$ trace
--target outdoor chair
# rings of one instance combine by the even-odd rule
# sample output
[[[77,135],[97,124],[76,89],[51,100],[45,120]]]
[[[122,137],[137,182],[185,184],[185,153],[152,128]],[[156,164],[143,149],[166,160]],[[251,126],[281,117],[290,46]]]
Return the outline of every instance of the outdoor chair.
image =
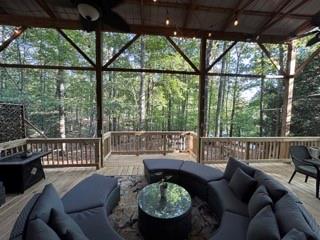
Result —
[[[294,171],[289,181],[289,183],[291,182],[296,173],[297,172],[298,172],[305,175],[305,182],[309,181],[308,180],[308,176],[316,179],[316,197],[319,198],[319,193],[320,171],[320,161],[312,158],[306,146],[291,146],[289,150],[294,166]]]

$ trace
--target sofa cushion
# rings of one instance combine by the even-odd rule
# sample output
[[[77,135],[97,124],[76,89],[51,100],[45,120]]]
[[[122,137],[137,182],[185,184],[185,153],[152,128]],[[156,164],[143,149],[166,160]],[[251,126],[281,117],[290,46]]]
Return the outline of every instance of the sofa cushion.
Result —
[[[238,168],[233,175],[229,183],[229,186],[231,189],[242,201],[247,202],[251,197],[254,190],[256,186],[256,180],[251,177],[239,168]]]
[[[269,195],[264,185],[260,185],[253,194],[249,201],[248,205],[248,209],[249,217],[252,218],[263,208],[268,205],[272,205],[272,200]]]
[[[279,201],[274,204],[275,209],[275,213],[277,218],[280,230],[281,235],[283,236],[287,234],[290,230],[294,228],[306,234],[308,238],[313,239],[318,239],[315,233],[311,228],[301,212],[298,205],[300,203],[296,203],[294,198],[292,197],[288,194],[285,194]]]
[[[267,205],[256,214],[252,219],[249,224],[247,235],[247,240],[280,240],[280,236],[279,229],[278,227],[276,218],[270,205]]]
[[[63,212],[58,211],[54,209],[52,209],[50,218],[49,223],[50,227],[62,238],[64,239],[67,234],[73,236],[78,236],[76,235],[82,236],[83,239],[87,239],[88,240],[79,226],[71,217]]]
[[[304,206],[302,203],[297,203],[297,205],[300,210],[300,211],[304,217],[304,218],[311,229],[315,234],[315,236],[319,237],[316,239],[319,240],[320,240],[320,227],[316,220],[315,219],[310,213]]]
[[[287,188],[286,188],[280,183],[272,177],[268,175],[261,171],[257,170],[254,177],[258,182],[259,185],[264,185],[267,189],[269,193],[270,196],[274,202],[278,201],[280,198],[288,192]]]
[[[227,210],[244,216],[248,216],[248,212],[247,205],[238,198],[236,196],[229,187],[228,184],[228,180],[227,182],[224,178],[223,180],[209,182],[208,187],[208,203],[210,207],[214,210],[215,214],[217,214],[219,218],[221,218],[223,213]]]
[[[66,240],[88,240],[88,239],[84,234],[80,234],[76,232],[70,232],[68,230],[66,234],[65,234],[63,239]]]
[[[178,171],[181,167],[184,161],[171,159],[144,159],[143,162],[144,166],[151,172],[165,170],[174,170]]]
[[[56,234],[54,230],[47,225],[44,221],[39,218],[36,219],[31,221],[30,221],[28,225],[26,236],[25,240],[60,240],[60,237]]]
[[[37,218],[43,219],[42,220],[46,223],[48,223],[50,216],[51,210],[54,209],[64,212],[64,207],[62,202],[59,197],[55,189],[52,184],[47,184],[44,189],[40,195],[32,210],[30,214],[29,220],[33,220]]]
[[[283,240],[307,240],[307,239],[304,233],[300,231],[298,231],[298,230],[294,228],[290,230],[282,239]]]
[[[224,178],[226,178],[229,182],[231,179],[231,178],[236,170],[239,168],[249,175],[249,176],[253,177],[255,172],[255,169],[251,167],[245,163],[235,159],[231,157],[230,157],[227,164],[224,174]]]
[[[223,175],[222,171],[216,168],[211,167],[207,166],[197,163],[189,161],[184,161],[180,169],[180,171],[181,171],[197,178],[201,181],[204,182],[209,182],[209,181],[222,179]]]
[[[210,239],[211,240],[242,240],[246,240],[247,230],[249,222],[249,218],[244,216],[240,215],[227,211],[223,213],[223,215],[221,223],[218,229]]]
[[[95,208],[100,206],[104,206],[109,195],[112,191],[114,189],[117,187],[118,183],[117,179],[113,177],[109,177],[97,174],[93,174],[93,175],[85,179],[78,184],[67,193],[63,196],[62,201],[64,205],[66,213],[70,213],[80,211],[91,208]],[[77,199],[77,201],[74,200]]]

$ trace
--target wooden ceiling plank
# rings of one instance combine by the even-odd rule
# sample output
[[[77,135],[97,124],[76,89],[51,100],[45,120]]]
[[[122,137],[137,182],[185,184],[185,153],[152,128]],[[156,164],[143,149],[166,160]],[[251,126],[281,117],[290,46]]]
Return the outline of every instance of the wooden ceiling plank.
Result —
[[[206,70],[207,74],[223,57],[237,44],[238,41],[234,41],[219,57],[210,64]]]
[[[140,0],[140,12],[141,24],[144,25],[145,24],[145,20],[143,19],[145,19],[144,14],[144,0]]]
[[[305,68],[316,56],[320,54],[320,47],[318,48],[305,60],[304,61],[300,66],[296,68],[295,74],[295,78],[302,74],[302,73]]]
[[[173,47],[183,58],[190,66],[195,72],[199,72],[199,70],[195,65],[181,49],[171,38],[167,36],[166,38]]]
[[[108,66],[110,66],[120,55],[134,43],[140,36],[138,33],[137,35],[136,35],[129,41],[110,59],[108,61],[103,67],[104,70],[108,68]]]
[[[47,3],[43,0],[35,0],[39,6],[40,6],[42,10],[44,10],[47,15],[52,18],[56,19],[57,17],[53,11],[51,9]]]
[[[12,42],[20,36],[21,36],[23,32],[27,29],[27,27],[21,26],[22,27],[17,27],[12,33],[9,38],[4,41],[0,46],[0,52],[1,52],[7,48]]]
[[[314,27],[311,21],[312,19],[311,17],[309,20],[305,21],[299,26],[297,28],[295,31],[289,34],[289,38],[293,38],[293,39],[298,35],[312,29],[313,27],[314,29]],[[320,13],[320,11],[319,11],[314,15],[319,15]]]
[[[186,28],[190,20],[190,15],[194,6],[193,1],[194,0],[189,0],[189,1],[188,5],[186,9],[184,18],[182,28]]]
[[[259,47],[261,48],[264,53],[275,67],[277,70],[279,72],[284,75],[286,75],[286,74],[283,70],[279,63],[274,59],[272,58],[271,54],[268,50],[262,43],[258,42]]]

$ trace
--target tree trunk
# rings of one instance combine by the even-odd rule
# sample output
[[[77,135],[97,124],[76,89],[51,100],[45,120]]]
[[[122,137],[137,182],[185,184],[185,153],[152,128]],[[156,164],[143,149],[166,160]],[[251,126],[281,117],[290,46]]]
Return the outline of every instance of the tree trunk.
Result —
[[[146,109],[145,104],[146,106],[145,92],[145,88],[144,84],[145,80],[145,73],[141,72],[140,75],[140,79],[139,98],[139,127],[138,125],[139,130],[143,130],[145,126],[145,121]],[[145,44],[144,39],[142,36],[140,39],[140,66],[142,70],[144,68],[145,54]]]
[[[203,131],[206,137],[208,134],[208,108],[211,106],[208,106],[208,86],[209,78],[207,74],[205,76],[205,83],[204,89],[205,87],[204,96],[204,108],[205,106],[204,113],[204,121],[205,125],[204,127],[204,131]],[[210,61],[212,48],[213,44],[213,40],[209,40],[208,43],[208,45],[206,51],[206,57],[205,62],[206,68],[210,65]]]
[[[264,85],[264,79],[265,81],[264,77],[262,77],[260,83],[260,105],[259,103],[260,111],[260,129],[259,134],[261,138],[263,135],[263,101]],[[261,52],[261,69],[264,70],[264,63],[263,52]]]
[[[58,111],[59,113],[59,136],[60,138],[64,138],[66,137],[65,118],[65,107],[64,103],[65,93],[65,85],[64,74],[63,70],[58,69],[60,70],[58,70],[56,85],[56,90],[59,103]]]

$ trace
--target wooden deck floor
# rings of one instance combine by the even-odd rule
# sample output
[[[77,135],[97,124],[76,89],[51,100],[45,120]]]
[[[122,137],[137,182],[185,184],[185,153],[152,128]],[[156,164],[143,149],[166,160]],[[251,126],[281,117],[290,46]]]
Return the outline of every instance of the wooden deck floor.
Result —
[[[147,158],[170,158],[186,160],[194,160],[189,154],[179,153],[173,153],[166,156],[160,155],[148,155],[134,156],[114,155],[107,161],[105,163],[103,168],[97,171],[93,168],[74,168],[52,169],[46,169],[46,179],[38,183],[29,189],[24,194],[18,195],[13,195],[7,196],[7,201],[0,209],[0,240],[8,239],[13,225],[20,211],[33,194],[42,190],[45,184],[49,183],[53,183],[61,196],[65,193],[80,181],[86,177],[94,173],[98,173],[106,175],[143,175],[143,170],[142,159]],[[304,176],[297,174],[290,185],[287,182],[293,170],[292,169],[291,165],[283,163],[256,163],[251,165],[264,171],[272,175],[290,189],[297,194],[299,198],[303,201],[306,207],[320,223],[320,200],[315,198],[315,180],[311,179],[306,183],[304,183]],[[213,166],[223,170],[225,168],[225,164],[217,164]]]

